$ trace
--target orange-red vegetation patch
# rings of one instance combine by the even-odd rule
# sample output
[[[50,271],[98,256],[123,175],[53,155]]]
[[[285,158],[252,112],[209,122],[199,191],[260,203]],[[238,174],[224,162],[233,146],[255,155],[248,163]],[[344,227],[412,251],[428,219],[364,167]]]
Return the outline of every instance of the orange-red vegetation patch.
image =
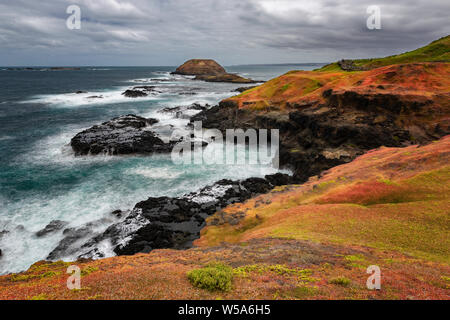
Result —
[[[345,91],[351,91],[363,94],[395,95],[407,97],[414,97],[414,99],[430,99],[435,100],[436,104],[441,107],[450,108],[450,63],[436,63],[416,63],[386,66],[368,71],[356,72],[350,72],[298,71],[292,71],[269,81],[262,85],[244,92],[227,100],[237,103],[240,108],[262,109],[272,107],[283,109],[288,108],[301,108],[305,106],[317,105],[325,103],[324,92],[330,89],[336,92]]]
[[[438,299],[448,299],[448,279],[441,276],[450,272],[449,267],[438,263],[419,260],[397,253],[379,251],[365,247],[324,244],[298,240],[262,238],[235,245],[225,244],[218,247],[196,248],[182,251],[172,250],[156,250],[150,253],[104,259],[96,261],[73,262],[83,270],[91,268],[91,272],[81,276],[81,290],[69,290],[66,285],[67,278],[66,269],[69,264],[59,263],[53,266],[47,263],[44,269],[32,268],[24,274],[31,276],[21,280],[12,280],[10,276],[0,276],[0,299],[180,299]],[[193,287],[186,275],[188,271],[205,266],[212,262],[220,262],[233,267],[232,288],[228,291],[210,291]],[[374,263],[381,268],[382,288],[378,291],[368,290],[366,286],[367,277],[366,268]],[[332,281],[337,278],[348,278],[348,284],[344,286]],[[50,268],[56,274],[42,278],[44,270]]]
[[[324,173],[320,178],[314,177],[301,186],[292,186],[277,188],[268,194],[260,196],[245,203],[231,206],[209,218],[207,227],[202,230],[201,238],[195,242],[198,246],[217,245],[224,241],[231,242],[238,242],[270,236],[294,239],[307,239],[312,241],[340,243],[346,245],[363,245],[384,250],[398,251],[416,257],[448,264],[450,260],[450,239],[449,235],[450,223],[450,164],[450,135],[438,141],[422,147],[412,146],[405,148],[380,148],[361,156],[350,163],[333,168]],[[231,225],[227,223],[226,215],[232,215],[237,211],[246,213],[238,224]]]

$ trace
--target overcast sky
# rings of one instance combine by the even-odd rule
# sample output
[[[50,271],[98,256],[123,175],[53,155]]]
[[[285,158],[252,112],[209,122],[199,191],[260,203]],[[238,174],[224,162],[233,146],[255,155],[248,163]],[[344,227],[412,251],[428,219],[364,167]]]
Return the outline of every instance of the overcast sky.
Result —
[[[339,1],[323,0],[39,0],[0,0],[0,65],[6,66],[21,65],[127,65],[177,65],[191,58],[212,58],[224,65],[262,63],[329,62],[344,58],[375,57],[404,52],[426,44],[449,33],[450,0],[346,0]],[[67,15],[66,10],[70,4],[77,4],[81,10],[81,30],[69,30],[66,26]],[[370,30],[365,26],[368,15],[365,11],[369,5],[378,5],[381,10],[381,30]]]

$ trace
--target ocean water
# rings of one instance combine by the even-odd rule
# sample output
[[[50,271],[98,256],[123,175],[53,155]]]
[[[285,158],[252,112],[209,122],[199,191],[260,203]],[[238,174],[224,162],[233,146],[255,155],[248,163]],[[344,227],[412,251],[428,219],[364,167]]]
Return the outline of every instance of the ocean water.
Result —
[[[160,119],[161,123],[182,127],[188,122],[158,112],[161,108],[188,105],[194,103],[214,105],[223,99],[237,94],[231,91],[244,85],[195,81],[187,77],[169,75],[175,67],[84,67],[77,71],[10,71],[0,68],[0,248],[3,254],[0,258],[0,274],[25,270],[33,263],[46,257],[62,237],[60,232],[40,238],[35,237],[35,232],[43,228],[51,221],[57,219],[67,221],[71,228],[109,216],[114,209],[130,209],[138,202],[152,196],[180,196],[224,178],[238,179],[275,173],[277,169],[269,166],[243,165],[175,165],[169,155],[139,156],[93,156],[75,157],[69,145],[70,139],[80,131],[117,116],[131,113]],[[267,80],[293,69],[312,70],[319,65],[261,65],[257,66],[233,66],[226,69],[257,80]],[[120,94],[128,88],[139,85],[153,85],[160,93],[142,98],[127,98]],[[91,96],[103,96],[92,100]],[[80,89],[86,93],[77,94]]]

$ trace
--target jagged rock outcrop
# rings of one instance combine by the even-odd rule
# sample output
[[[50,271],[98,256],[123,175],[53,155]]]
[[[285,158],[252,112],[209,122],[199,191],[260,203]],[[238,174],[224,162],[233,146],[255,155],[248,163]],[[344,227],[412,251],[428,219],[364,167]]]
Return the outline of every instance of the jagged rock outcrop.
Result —
[[[137,86],[130,89],[128,89],[121,94],[125,96],[132,98],[145,97],[149,95],[149,94],[153,94],[162,93],[154,88],[157,88],[154,86]]]
[[[214,107],[204,111],[194,116],[190,121],[202,121],[203,128],[216,128],[224,131],[231,128],[239,128],[246,129],[253,128],[280,129],[280,165],[292,169],[295,173],[296,180],[300,182],[305,181],[308,177],[319,174],[323,171],[340,164],[349,162],[366,151],[382,146],[395,147],[404,146],[417,142],[411,132],[415,128],[422,142],[431,141],[445,134],[449,130],[444,130],[440,133],[435,130],[423,134],[422,129],[415,127],[411,128],[399,122],[401,108],[409,107],[415,109],[428,104],[428,101],[413,101],[409,104],[395,96],[382,97],[352,93],[351,91],[327,91],[325,94],[328,104],[319,108],[312,106],[300,109],[287,111],[274,110],[266,112],[255,112],[254,110],[238,108],[236,104],[231,101],[225,101]]]
[[[134,98],[142,97],[146,97],[148,94],[146,92],[139,90],[129,89],[124,92],[121,94],[127,97]]]
[[[353,60],[341,59],[343,60],[338,61],[337,63],[342,70],[347,71],[361,71],[368,70],[369,68],[362,66],[357,66]]]
[[[232,91],[235,92],[239,92],[241,93],[248,90],[255,88],[257,86],[248,86],[246,87],[241,87],[237,88],[234,90]]]
[[[62,229],[68,224],[66,221],[58,220],[53,220],[42,229],[35,233],[36,236],[38,237],[42,237],[49,234],[53,233]]]
[[[205,105],[201,105],[197,103],[193,103],[193,104],[186,106],[166,107],[158,111],[159,113],[170,114],[174,116],[176,118],[185,119],[189,119],[194,115],[201,111],[207,110],[207,109],[211,106],[207,104]]]
[[[350,161],[367,150],[382,146],[399,146],[410,143],[410,133],[395,124],[395,117],[387,115],[383,118],[373,112],[342,112],[335,108],[325,107],[318,109],[313,107],[287,113],[276,111],[265,113],[257,113],[244,109],[240,109],[231,102],[224,102],[219,105],[203,112],[193,117],[192,121],[202,121],[203,128],[217,128],[223,131],[230,128],[239,128],[246,129],[253,128],[280,129],[280,165],[294,170],[296,179],[303,182],[308,178],[332,167]]]
[[[129,255],[141,252],[149,252],[154,249],[161,248],[174,248],[181,249],[191,246],[192,241],[198,238],[200,231],[205,224],[205,218],[219,210],[231,204],[244,201],[258,194],[266,193],[279,184],[292,182],[291,177],[283,174],[267,175],[265,178],[251,178],[241,181],[221,180],[196,192],[191,193],[179,198],[163,197],[152,197],[137,204],[128,216],[124,220],[112,225],[104,232],[96,236],[82,246],[84,253],[79,256],[83,258],[98,258],[104,255],[99,244],[107,241],[112,244],[113,250],[117,255]]]
[[[236,74],[232,74],[226,73],[225,74],[211,75],[200,75],[196,76],[195,80],[200,80],[210,82],[221,82],[240,83],[257,83],[258,81],[253,80],[242,77]]]
[[[71,257],[72,256],[79,252],[80,245],[89,238],[99,232],[102,226],[110,224],[117,220],[112,217],[110,218],[102,218],[95,221],[89,222],[79,227],[74,228],[72,227],[67,228],[62,231],[63,237],[59,242],[57,246],[49,253],[46,259],[50,260],[54,260]]]
[[[82,155],[93,154],[91,155],[104,154],[116,155],[125,154],[144,154],[153,153],[170,152],[174,146],[175,142],[166,143],[147,128],[159,121],[155,119],[149,119],[130,114],[131,115],[121,116],[92,127],[77,134],[71,141],[71,145],[76,155]]]

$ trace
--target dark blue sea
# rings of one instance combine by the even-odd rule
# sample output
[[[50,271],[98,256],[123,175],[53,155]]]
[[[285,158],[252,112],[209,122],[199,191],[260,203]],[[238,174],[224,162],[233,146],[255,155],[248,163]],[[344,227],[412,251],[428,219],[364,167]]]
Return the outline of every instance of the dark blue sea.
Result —
[[[46,257],[63,236],[59,233],[39,238],[34,234],[55,219],[67,221],[72,228],[107,216],[114,210],[131,208],[138,202],[152,196],[176,196],[185,194],[224,178],[239,179],[273,173],[278,170],[269,166],[242,165],[238,166],[210,165],[177,165],[172,162],[169,155],[139,156],[93,156],[75,157],[69,145],[70,139],[78,132],[117,116],[133,113],[140,116],[158,118],[161,122],[181,127],[189,120],[172,118],[157,112],[163,108],[199,103],[214,105],[223,99],[236,94],[233,90],[244,85],[195,81],[187,77],[169,75],[175,67],[83,67],[79,70],[51,71],[43,66],[32,71],[18,70],[8,70],[0,67],[0,248],[3,254],[0,258],[0,274],[20,271],[26,269],[33,263]],[[293,69],[312,70],[319,65],[255,65],[226,67],[228,71],[258,80],[268,80]],[[120,93],[136,85],[152,85],[158,89],[159,94],[141,98],[127,98]]]

